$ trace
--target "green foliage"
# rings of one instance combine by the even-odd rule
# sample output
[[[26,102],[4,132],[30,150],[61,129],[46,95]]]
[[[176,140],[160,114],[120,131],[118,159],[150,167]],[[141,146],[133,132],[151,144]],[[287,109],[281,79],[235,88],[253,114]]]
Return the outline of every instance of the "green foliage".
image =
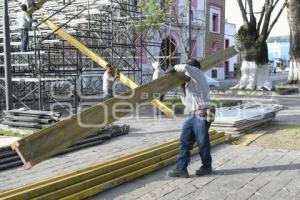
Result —
[[[152,0],[148,0],[145,4],[144,1],[141,1],[140,0],[139,5],[142,9],[143,15],[144,16],[140,30],[142,32],[147,28],[150,26],[152,27],[150,28],[159,28],[161,23],[165,21],[165,20],[168,15],[166,11],[167,8],[171,8],[170,7],[172,4],[172,0],[164,0],[158,1]],[[163,5],[163,8],[161,8],[161,5]]]
[[[179,97],[171,97],[173,98],[169,97],[171,98],[165,98],[163,102],[173,105],[174,104],[182,104],[181,98]]]
[[[238,32],[235,36],[236,41],[240,44],[246,45],[250,45],[250,46],[254,44],[257,38],[258,37],[254,34],[251,34],[248,29],[247,29],[243,26],[241,26]]]
[[[240,101],[234,100],[223,100],[215,99],[211,99],[210,103],[216,107],[219,108],[226,107],[230,107],[235,106],[241,103]]]
[[[297,126],[296,129],[296,133],[299,134],[300,134],[300,126]]]

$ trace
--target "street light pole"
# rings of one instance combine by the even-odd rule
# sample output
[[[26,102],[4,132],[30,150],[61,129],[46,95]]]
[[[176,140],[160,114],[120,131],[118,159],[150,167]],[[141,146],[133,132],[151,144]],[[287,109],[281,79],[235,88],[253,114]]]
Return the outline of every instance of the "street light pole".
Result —
[[[12,82],[11,63],[11,55],[10,36],[10,28],[9,24],[8,7],[8,0],[4,0],[3,3],[4,1],[3,7],[4,11],[3,15],[4,23],[3,29],[4,33],[4,57],[5,77],[5,84],[6,92],[5,90],[6,98],[6,110],[11,110],[12,108]]]
[[[187,35],[188,54],[188,58],[191,58],[192,46],[192,0],[188,0],[188,9],[187,24],[188,28]]]

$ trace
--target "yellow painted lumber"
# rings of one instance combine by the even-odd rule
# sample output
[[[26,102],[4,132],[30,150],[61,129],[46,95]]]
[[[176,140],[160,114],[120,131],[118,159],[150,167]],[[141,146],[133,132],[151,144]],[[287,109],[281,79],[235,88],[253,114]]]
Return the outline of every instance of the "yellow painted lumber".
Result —
[[[41,0],[37,2],[35,6],[31,6],[28,10],[28,14],[31,15],[36,11],[40,9],[44,4],[45,3],[49,0]]]
[[[212,141],[224,136],[225,136],[225,133],[223,132],[221,132],[216,134],[210,135],[210,140]]]
[[[41,196],[35,199],[58,199],[76,192],[76,191],[80,191],[88,188],[105,182],[124,175],[138,170],[147,166],[152,165],[156,163],[169,158],[177,155],[179,151],[178,147],[180,143],[177,143],[173,145],[173,147],[169,148],[167,152],[162,152],[164,151],[159,152],[158,155],[149,157],[139,162],[132,162],[132,164],[124,165],[120,166],[114,171],[113,172],[114,169],[109,168],[110,173],[102,174],[98,176],[95,173],[91,174],[90,178],[85,181],[78,181],[78,183],[67,187],[61,187],[62,189],[54,191],[54,192]],[[222,133],[213,134],[212,140],[220,139],[224,138],[225,135],[224,132]],[[83,176],[81,175],[76,175],[79,176]]]
[[[51,29],[54,31],[61,37],[83,53],[84,54],[90,58],[100,66],[105,69],[108,63],[108,62],[88,48],[74,37],[61,28],[59,30],[59,27],[55,24],[49,20],[46,20],[44,23]],[[161,102],[156,99],[152,101],[150,103],[158,108],[169,117],[171,117],[174,115],[174,111],[165,105]],[[119,73],[119,78],[122,82],[124,84],[130,88],[133,89],[138,87],[139,85],[130,79],[122,73]]]
[[[118,168],[133,162],[137,162],[143,159],[159,154],[164,151],[171,146],[178,146],[178,141],[177,139],[149,148],[145,149],[135,153],[132,153],[126,156],[103,162],[99,164],[96,164],[86,168],[77,171],[62,175],[52,178],[33,184],[23,187],[12,190],[6,192],[0,193],[0,198],[6,196],[13,195],[16,199],[17,195],[22,195],[18,197],[23,200],[22,192],[25,191],[30,192],[38,190],[43,190],[47,192],[45,187],[57,188],[64,187],[63,182],[78,176],[78,177],[83,178],[89,173],[102,168],[108,170],[113,170],[115,166]],[[210,136],[213,136],[217,134],[217,131],[213,130],[210,130]],[[38,196],[44,193],[36,193]],[[70,184],[73,182],[69,182],[66,184]],[[79,179],[80,182],[83,179]]]
[[[248,146],[259,138],[265,134],[265,132],[254,132],[256,133],[252,133],[244,135],[239,138],[235,141],[231,143],[242,146]]]
[[[85,199],[99,193],[117,186],[124,183],[128,182],[132,180],[150,173],[169,165],[174,163],[176,160],[177,156],[173,156],[173,157],[167,159],[146,167],[117,178],[96,186],[87,189],[63,198],[61,199],[68,200],[74,200]]]
[[[171,164],[175,163],[177,156],[173,156],[173,157],[168,158],[152,165],[146,167],[117,178],[104,183],[99,185],[95,185],[95,186],[79,192],[68,196],[61,199],[68,200],[78,200],[87,198],[114,187],[129,181],[145,175],[162,168]],[[213,143],[212,142],[212,146],[225,142],[228,138],[227,136],[222,136],[224,137],[220,138]],[[194,156],[199,151],[197,147],[195,147],[191,152]]]
[[[131,154],[105,162],[74,172],[63,175],[46,180],[38,183],[23,187],[13,190],[2,193],[0,193],[0,199],[5,196],[8,197],[14,197],[14,199],[31,199],[38,196],[42,195],[48,192],[52,192],[60,188],[80,182],[98,175],[104,174],[117,169],[124,167],[133,163],[139,162],[143,160],[177,148],[178,146],[178,140],[174,140],[169,142]],[[26,195],[24,195],[24,190],[25,192]]]
[[[114,174],[107,175],[107,173],[123,168],[123,173],[130,171],[126,166],[130,167],[129,166],[133,164],[137,164],[135,167],[140,166],[145,166],[141,163],[158,161],[152,159],[159,159],[166,158],[166,155],[170,155],[170,151],[177,155],[178,149],[178,140],[174,140],[161,145],[156,146],[148,149],[106,162],[86,168],[82,170],[53,178],[34,184],[6,192],[0,194],[0,199],[32,199],[39,196],[44,195],[48,193],[55,192],[53,196],[57,195],[68,194],[66,193],[58,193],[53,191],[59,191],[59,189],[68,187],[69,186],[73,188],[78,184],[90,179],[94,177],[100,176],[100,182],[104,182],[103,177],[107,177],[111,178]],[[210,131],[210,136],[219,135],[223,136],[223,135],[214,131]],[[46,195],[47,199],[51,199],[51,195],[49,196]],[[131,170],[138,169],[131,166]],[[215,140],[210,143],[214,144],[216,140]],[[68,190],[63,190],[64,192],[68,192]]]
[[[95,186],[96,185],[102,184],[114,179],[118,178],[131,173],[155,164],[167,159],[171,157],[176,157],[178,154],[179,150],[180,149],[176,148],[171,150],[164,153],[159,154],[156,156],[143,160],[139,162],[133,163],[122,168],[97,176],[91,177],[91,178],[81,182],[63,188],[39,197],[34,199],[40,200],[41,199],[53,199],[53,200],[61,198],[79,192],[77,191],[82,191],[90,188]]]
[[[229,135],[225,135],[221,137],[212,141],[211,142],[212,147],[213,146],[224,143],[225,142],[231,139],[231,136]]]
[[[112,160],[103,162],[104,163],[96,164],[91,166],[77,171],[62,175],[52,178],[33,184],[23,187],[12,190],[6,192],[0,193],[0,199],[4,195],[16,194],[25,190],[29,191],[30,190],[35,189],[38,187],[45,186],[43,185],[51,184],[63,179],[77,175],[81,173],[90,171],[91,170],[99,168],[99,167],[111,165],[128,159],[135,158],[139,156],[143,155],[158,149],[163,148],[173,143],[177,143],[177,140],[173,140],[163,144],[157,145],[153,147],[134,153],[128,155],[124,157],[117,158]]]

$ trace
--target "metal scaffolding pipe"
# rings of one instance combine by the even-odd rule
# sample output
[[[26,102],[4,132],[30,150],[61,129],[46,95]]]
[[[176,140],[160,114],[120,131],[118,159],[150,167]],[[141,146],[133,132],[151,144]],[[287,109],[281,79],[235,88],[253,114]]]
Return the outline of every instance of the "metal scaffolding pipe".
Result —
[[[3,8],[4,10],[3,14],[4,28],[3,27],[4,35],[4,57],[5,77],[5,85],[6,103],[6,110],[8,110],[12,109],[12,82],[11,63],[11,55],[10,36],[9,16],[8,13],[8,0],[4,0]]]
[[[188,58],[191,58],[192,52],[192,20],[193,16],[192,9],[192,1],[190,0],[188,0],[188,9],[187,24],[188,28],[187,33],[187,37],[188,41],[187,39],[188,53]]]

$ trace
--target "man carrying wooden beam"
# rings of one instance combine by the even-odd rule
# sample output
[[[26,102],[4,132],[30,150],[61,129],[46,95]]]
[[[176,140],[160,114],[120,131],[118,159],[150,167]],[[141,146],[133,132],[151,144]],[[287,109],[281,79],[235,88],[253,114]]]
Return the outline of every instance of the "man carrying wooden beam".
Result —
[[[180,139],[180,150],[179,155],[177,161],[177,165],[175,169],[168,172],[168,177],[178,177],[189,178],[189,174],[187,168],[190,161],[190,151],[193,147],[194,143],[196,142],[200,150],[199,154],[202,162],[202,165],[199,170],[196,171],[196,174],[200,176],[212,173],[212,161],[210,149],[211,149],[209,135],[208,131],[210,127],[210,123],[207,117],[208,109],[210,109],[209,86],[207,82],[206,78],[204,74],[200,69],[200,62],[194,59],[189,59],[186,64],[175,65],[174,68],[177,72],[184,72],[186,76],[190,77],[190,80],[185,83],[182,88],[183,89],[182,102],[190,112],[189,116],[185,120],[183,124],[182,131]]]
[[[16,150],[21,159],[24,164],[24,168],[28,169],[42,161],[47,159],[61,152],[68,147],[77,142],[81,139],[87,137],[106,125],[111,123],[116,120],[112,112],[113,108],[116,103],[123,105],[142,103],[148,101],[152,101],[157,93],[163,94],[180,85],[190,80],[188,79],[190,78],[183,73],[167,73],[165,76],[144,85],[133,88],[134,92],[132,98],[113,98],[106,101],[104,108],[103,104],[98,104],[79,113],[69,118],[65,119],[35,133],[25,137],[12,144],[11,147]],[[237,53],[233,47],[221,51],[202,60],[201,63],[202,68],[205,69],[231,57],[237,54]],[[119,118],[131,112],[127,108],[128,112],[123,112],[116,116]],[[129,91],[121,96],[127,97],[132,93]],[[82,124],[89,125],[93,126],[82,126]],[[143,95],[147,92],[147,96]],[[104,116],[108,116],[108,118],[102,117]],[[120,78],[122,75],[120,72]]]

